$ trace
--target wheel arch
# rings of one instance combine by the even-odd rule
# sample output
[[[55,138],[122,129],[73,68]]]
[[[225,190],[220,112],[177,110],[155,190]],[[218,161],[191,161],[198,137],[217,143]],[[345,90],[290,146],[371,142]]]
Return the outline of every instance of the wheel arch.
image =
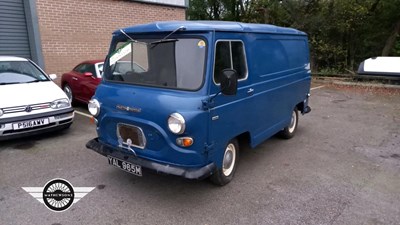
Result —
[[[305,106],[304,101],[303,101],[299,103],[295,106],[295,110],[296,109],[301,112],[304,112]]]
[[[244,147],[247,147],[251,145],[251,135],[249,131],[245,131],[247,132],[244,132],[238,135],[234,138],[232,139],[235,139],[236,138],[238,142],[239,146],[239,150]]]
[[[62,79],[61,81],[61,85],[60,83],[62,90],[67,83],[68,85],[68,82],[66,80]]]

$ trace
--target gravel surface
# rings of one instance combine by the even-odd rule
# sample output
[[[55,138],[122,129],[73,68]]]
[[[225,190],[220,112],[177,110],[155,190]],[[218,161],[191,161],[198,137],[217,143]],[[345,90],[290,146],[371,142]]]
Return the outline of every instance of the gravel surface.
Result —
[[[239,167],[232,182],[224,187],[216,187],[208,181],[191,181],[172,176],[144,173],[143,177],[137,177],[109,166],[106,158],[85,148],[85,143],[95,136],[95,129],[88,118],[78,115],[69,131],[0,143],[0,224],[47,224],[51,225],[80,224],[258,224],[400,224],[400,94],[337,86],[329,86],[312,91],[311,102],[312,112],[300,118],[298,130],[294,139],[284,140],[274,137],[266,141],[254,149],[241,147]],[[76,187],[95,187],[95,189],[65,212],[57,213],[50,211],[20,187],[43,187],[47,181],[58,177],[66,179]]]

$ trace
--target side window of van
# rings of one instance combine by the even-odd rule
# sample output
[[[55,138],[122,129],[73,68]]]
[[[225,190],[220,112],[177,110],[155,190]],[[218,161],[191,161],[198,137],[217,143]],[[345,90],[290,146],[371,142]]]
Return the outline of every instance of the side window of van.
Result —
[[[216,45],[215,54],[214,76],[214,80],[216,84],[220,84],[220,78],[222,70],[229,68],[237,71],[239,80],[243,80],[247,78],[247,73],[248,75],[246,60],[245,51],[244,47],[243,42],[239,41],[218,41]]]

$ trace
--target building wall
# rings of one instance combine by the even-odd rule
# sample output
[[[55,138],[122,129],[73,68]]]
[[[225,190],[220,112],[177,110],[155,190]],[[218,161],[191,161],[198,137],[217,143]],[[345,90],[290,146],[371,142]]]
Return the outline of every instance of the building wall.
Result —
[[[37,11],[45,69],[48,74],[55,73],[60,77],[63,73],[70,71],[76,65],[81,61],[93,59],[104,59],[107,53],[111,37],[112,32],[117,29],[137,24],[169,20],[185,20],[185,8],[165,6],[120,0],[36,0],[37,4]]]

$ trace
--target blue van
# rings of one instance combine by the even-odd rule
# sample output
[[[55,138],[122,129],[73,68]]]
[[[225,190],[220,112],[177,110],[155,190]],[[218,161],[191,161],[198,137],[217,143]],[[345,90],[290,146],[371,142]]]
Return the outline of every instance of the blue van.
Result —
[[[192,21],[174,21],[172,22],[159,22],[134,26],[118,30],[113,33],[110,49],[104,67],[103,81],[98,87],[88,107],[96,122],[98,137],[88,142],[86,146],[108,158],[109,164],[136,175],[142,176],[144,168],[163,173],[176,175],[191,179],[200,179],[211,176],[211,180],[218,185],[225,185],[231,181],[236,170],[239,157],[239,144],[246,141],[253,148],[277,133],[286,138],[291,138],[295,134],[299,118],[299,113],[304,114],[310,111],[309,102],[311,76],[307,35],[299,30],[268,25],[231,22]]]

